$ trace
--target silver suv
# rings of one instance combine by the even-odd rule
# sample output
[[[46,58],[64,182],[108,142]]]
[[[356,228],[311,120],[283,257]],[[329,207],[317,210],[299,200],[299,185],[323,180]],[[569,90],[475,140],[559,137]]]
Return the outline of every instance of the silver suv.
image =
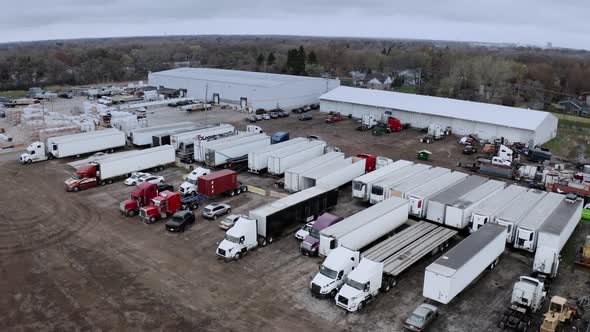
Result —
[[[220,216],[224,214],[228,214],[231,213],[231,208],[228,204],[218,203],[213,203],[208,205],[204,208],[202,212],[202,216],[205,218],[216,219]]]

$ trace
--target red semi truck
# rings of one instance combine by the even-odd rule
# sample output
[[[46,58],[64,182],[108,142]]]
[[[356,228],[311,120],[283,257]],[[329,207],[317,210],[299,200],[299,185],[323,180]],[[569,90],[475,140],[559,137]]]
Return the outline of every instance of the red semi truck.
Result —
[[[374,171],[376,168],[377,161],[377,157],[373,155],[369,154],[359,153],[361,154],[357,154],[357,158],[362,158],[366,160],[365,163],[365,172],[368,173]]]
[[[144,206],[150,204],[151,200],[155,197],[161,192],[165,190],[173,191],[173,187],[168,184],[155,184],[147,182],[139,184],[139,186],[131,192],[130,198],[120,203],[120,213],[126,216],[131,217],[139,213],[139,209]]]
[[[140,208],[140,220],[148,224],[153,223],[160,219],[164,219],[172,215],[182,209],[181,197],[180,193],[165,190],[152,199],[150,205]]]
[[[222,194],[226,194],[230,196],[238,195],[243,192],[247,192],[247,186],[237,181],[237,172],[225,169],[202,176],[198,178],[198,193],[207,196],[214,196]]]

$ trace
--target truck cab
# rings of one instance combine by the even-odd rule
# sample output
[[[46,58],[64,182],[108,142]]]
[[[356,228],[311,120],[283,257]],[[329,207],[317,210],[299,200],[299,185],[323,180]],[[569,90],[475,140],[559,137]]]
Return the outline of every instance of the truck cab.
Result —
[[[320,267],[318,272],[310,283],[310,289],[313,296],[321,298],[335,297],[341,287],[344,283],[346,276],[358,266],[360,259],[360,253],[357,251],[353,251],[344,247],[339,247],[331,251]]]
[[[261,127],[253,125],[247,125],[246,130],[246,132],[259,133],[263,133],[263,131]]]
[[[377,295],[382,284],[383,270],[383,264],[371,261],[367,259],[363,259],[355,270],[349,273],[344,284],[336,296],[336,304],[350,312],[355,312],[360,310]]]
[[[257,245],[257,221],[255,220],[241,217],[236,221],[235,225],[226,231],[224,239],[219,244],[216,252],[218,256],[226,260],[237,259],[246,254],[249,250],[254,249]]]
[[[53,155],[51,153],[47,153],[45,143],[37,141],[30,144],[27,148],[25,153],[21,154],[19,159],[22,164],[26,164],[39,161],[42,161],[53,158]]]
[[[139,184],[139,186],[131,192],[131,197],[128,199],[120,203],[120,213],[126,216],[131,217],[138,213],[140,208],[148,204],[152,199],[158,195],[157,185],[147,182]]]
[[[365,159],[365,173],[368,173],[374,171],[377,167],[377,161],[378,157],[375,156],[370,154],[365,154],[361,153],[356,155],[357,158],[361,158]]]
[[[536,312],[541,306],[547,294],[544,282],[532,277],[525,276],[521,276],[518,282],[514,285],[511,299],[511,303],[519,306],[528,308],[532,312]]]
[[[162,192],[151,200],[152,204],[141,208],[140,211],[140,220],[148,224],[156,222],[157,220],[166,218],[172,215],[181,209],[181,198],[180,194],[166,190]]]
[[[320,235],[320,231],[337,223],[344,218],[328,213],[323,213],[325,214],[320,215],[317,219],[313,224],[310,230],[308,235],[304,237],[302,242],[300,245],[300,250],[302,254],[312,256],[317,256],[319,252]]]
[[[180,186],[179,192],[183,195],[196,195],[198,192],[198,178],[206,175],[211,173],[211,170],[203,167],[198,167],[192,171],[188,174],[186,179]]]
[[[473,213],[469,224],[469,229],[470,233],[472,233],[476,231],[489,221],[490,217],[476,213]]]
[[[71,191],[75,192],[96,186],[98,181],[97,178],[97,165],[90,163],[92,164],[88,164],[80,166],[72,176],[67,180],[65,182],[66,191],[70,192]]]

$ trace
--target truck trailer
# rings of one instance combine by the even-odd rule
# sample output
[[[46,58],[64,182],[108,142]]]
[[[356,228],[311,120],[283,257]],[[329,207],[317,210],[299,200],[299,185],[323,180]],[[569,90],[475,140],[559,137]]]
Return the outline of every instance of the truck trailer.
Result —
[[[539,230],[564,199],[565,195],[554,193],[548,193],[539,203],[517,226],[514,241],[514,248],[526,250],[530,252],[535,252],[536,248]]]
[[[535,189],[529,189],[527,192],[517,198],[506,206],[506,207],[496,214],[495,219],[490,221],[506,227],[506,243],[513,243],[514,238],[518,224],[526,217],[529,213],[545,196],[547,192]]]
[[[557,276],[560,259],[560,253],[566,243],[575,229],[582,216],[583,199],[573,199],[565,198],[559,205],[540,229],[538,233],[538,243],[534,258],[533,269],[533,273],[542,274],[553,278]]]
[[[235,127],[231,125],[227,124],[219,124],[219,125],[201,129],[181,132],[171,135],[170,139],[170,143],[177,151],[182,149],[184,145],[185,146],[194,144],[195,139],[199,140],[212,141],[216,140],[223,137],[228,137],[234,135],[236,131]]]
[[[462,241],[426,268],[423,289],[423,296],[446,305],[470,284],[487,268],[494,268],[505,248],[504,227],[493,223],[488,223]]]
[[[296,165],[316,157],[322,156],[325,152],[326,142],[317,140],[312,140],[305,146],[299,146],[287,150],[272,156],[268,156],[268,173],[275,175],[280,175],[284,174],[286,170]]]
[[[210,167],[215,167],[227,164],[230,159],[247,156],[251,152],[260,150],[270,145],[270,137],[265,134],[260,134],[246,138],[246,140],[237,142],[232,146],[224,148],[207,148],[205,155],[205,164]]]
[[[467,174],[459,172],[451,172],[453,173],[446,174],[440,177],[422,185],[417,188],[413,189],[406,194],[405,197],[409,202],[409,215],[420,219],[425,217],[430,199],[442,191],[467,178]]]
[[[458,229],[463,229],[467,227],[471,218],[472,212],[486,200],[491,199],[505,188],[506,184],[505,182],[493,180],[489,180],[480,186],[461,196],[446,206],[444,225]]]
[[[81,190],[101,185],[109,184],[119,178],[134,172],[151,169],[162,170],[165,165],[173,163],[175,159],[174,147],[168,145],[161,146],[142,150],[137,150],[112,154],[85,165],[78,167],[75,173],[72,177],[65,181],[65,190],[70,191],[77,192]]]
[[[389,164],[357,178],[352,181],[352,197],[360,198],[361,200],[365,201],[369,200],[372,187],[373,184],[386,177],[391,173],[408,166],[413,165],[413,162],[405,160],[399,160],[395,162],[390,164]]]
[[[128,139],[133,145],[140,146],[147,146],[152,144],[153,140],[153,136],[163,135],[163,134],[176,132],[180,130],[188,131],[192,130],[201,129],[207,126],[191,122],[179,122],[181,123],[168,124],[134,129],[128,133]]]
[[[272,139],[270,145],[261,150],[248,153],[248,171],[256,174],[262,171],[267,169],[268,165],[268,160],[269,156],[275,155],[292,148],[302,145],[306,144],[310,141],[308,139],[299,137],[300,138],[296,138],[278,143],[272,144]]]
[[[205,162],[206,149],[211,148],[223,148],[231,146],[239,143],[247,138],[252,136],[257,135],[257,133],[251,132],[241,132],[239,131],[234,135],[222,138],[212,141],[208,141],[200,140],[196,138],[193,141],[194,146],[193,148],[194,154],[193,159],[198,162]]]
[[[348,159],[337,160],[333,160],[317,167],[300,175],[302,185],[301,189],[303,190],[312,187],[316,185],[317,181],[331,174],[336,170],[342,169],[348,165],[352,164],[352,158],[346,158]]]
[[[198,194],[206,196],[215,196],[223,194],[231,196],[238,195],[243,192],[247,191],[247,187],[239,182],[238,183],[236,171],[224,169],[201,176],[197,178],[197,188]]]
[[[285,189],[290,192],[295,192],[300,191],[302,186],[302,182],[300,179],[300,175],[312,169],[334,160],[345,160],[345,155],[341,152],[331,151],[321,156],[317,157],[298,165],[293,167],[286,170],[284,174],[284,179]]]
[[[100,151],[113,152],[116,148],[125,147],[125,133],[116,129],[107,129],[49,138],[44,142],[33,142],[27,148],[26,152],[20,155],[20,162],[24,164],[56,158],[61,158],[82,155]]]
[[[511,185],[484,202],[475,209],[472,214],[469,223],[469,230],[471,234],[476,231],[481,227],[488,222],[494,222],[495,216],[509,205],[513,201],[527,192],[526,188],[516,185]]]
[[[412,176],[423,173],[425,171],[429,170],[432,166],[421,164],[415,164],[408,167],[406,167],[389,174],[389,175],[376,182],[372,185],[369,198],[369,202],[372,204],[378,203],[389,197],[389,192],[392,187]]]
[[[394,197],[363,210],[320,232],[320,240],[319,255],[326,256],[334,249],[340,246],[344,246],[352,250],[360,250],[364,247],[385,235],[392,232],[407,221],[408,202],[400,198]]]
[[[446,209],[449,204],[453,204],[457,198],[469,192],[485,183],[488,179],[480,176],[472,175],[435,195],[429,200],[428,207],[426,214],[426,219],[430,221],[442,224],[445,224]]]
[[[434,167],[426,171],[407,178],[403,181],[391,187],[389,190],[384,192],[385,198],[394,197],[406,198],[407,193],[414,189],[419,187],[444,175],[452,173],[450,169],[439,167]]]
[[[263,246],[293,231],[297,226],[313,220],[337,204],[338,192],[335,188],[331,187],[316,186],[300,192],[287,196],[276,201],[250,211],[248,221],[243,223],[240,227],[234,230],[235,226],[229,229],[224,240],[218,245],[217,255],[225,259],[238,259],[252,249],[259,245]]]
[[[367,158],[350,157],[345,160],[346,162],[346,166],[344,166],[339,169],[335,169],[329,174],[316,181],[316,185],[326,185],[340,187],[350,182],[354,179],[360,176],[366,172],[366,166]]]

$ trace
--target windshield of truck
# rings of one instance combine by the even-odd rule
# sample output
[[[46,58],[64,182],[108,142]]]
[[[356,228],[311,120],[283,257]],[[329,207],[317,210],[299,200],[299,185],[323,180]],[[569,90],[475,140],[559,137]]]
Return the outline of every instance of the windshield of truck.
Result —
[[[152,204],[156,206],[160,206],[161,202],[162,201],[157,201],[153,199],[152,200]]]
[[[320,231],[316,229],[312,228],[311,228],[309,232],[309,236],[310,235],[315,238],[318,239],[319,239],[320,233]]]
[[[349,278],[346,279],[346,284],[349,286],[361,291],[364,291],[365,287],[365,283],[361,283]]]
[[[307,224],[303,226],[302,229],[302,230],[308,232],[308,234],[311,230],[313,228],[309,225]]]
[[[79,180],[81,180],[83,177],[82,176],[75,173],[72,175],[72,179]]]
[[[323,265],[321,265],[320,269],[320,273],[325,276],[331,279],[336,279],[338,274],[338,272],[326,267]]]
[[[191,179],[187,179],[186,182],[191,183],[189,184],[195,185],[197,184],[197,180]]]
[[[356,190],[362,190],[363,186],[363,183],[361,182],[353,182],[353,189]]]
[[[225,239],[231,242],[235,243],[239,243],[239,238],[235,237],[232,236],[226,233],[225,235]]]

